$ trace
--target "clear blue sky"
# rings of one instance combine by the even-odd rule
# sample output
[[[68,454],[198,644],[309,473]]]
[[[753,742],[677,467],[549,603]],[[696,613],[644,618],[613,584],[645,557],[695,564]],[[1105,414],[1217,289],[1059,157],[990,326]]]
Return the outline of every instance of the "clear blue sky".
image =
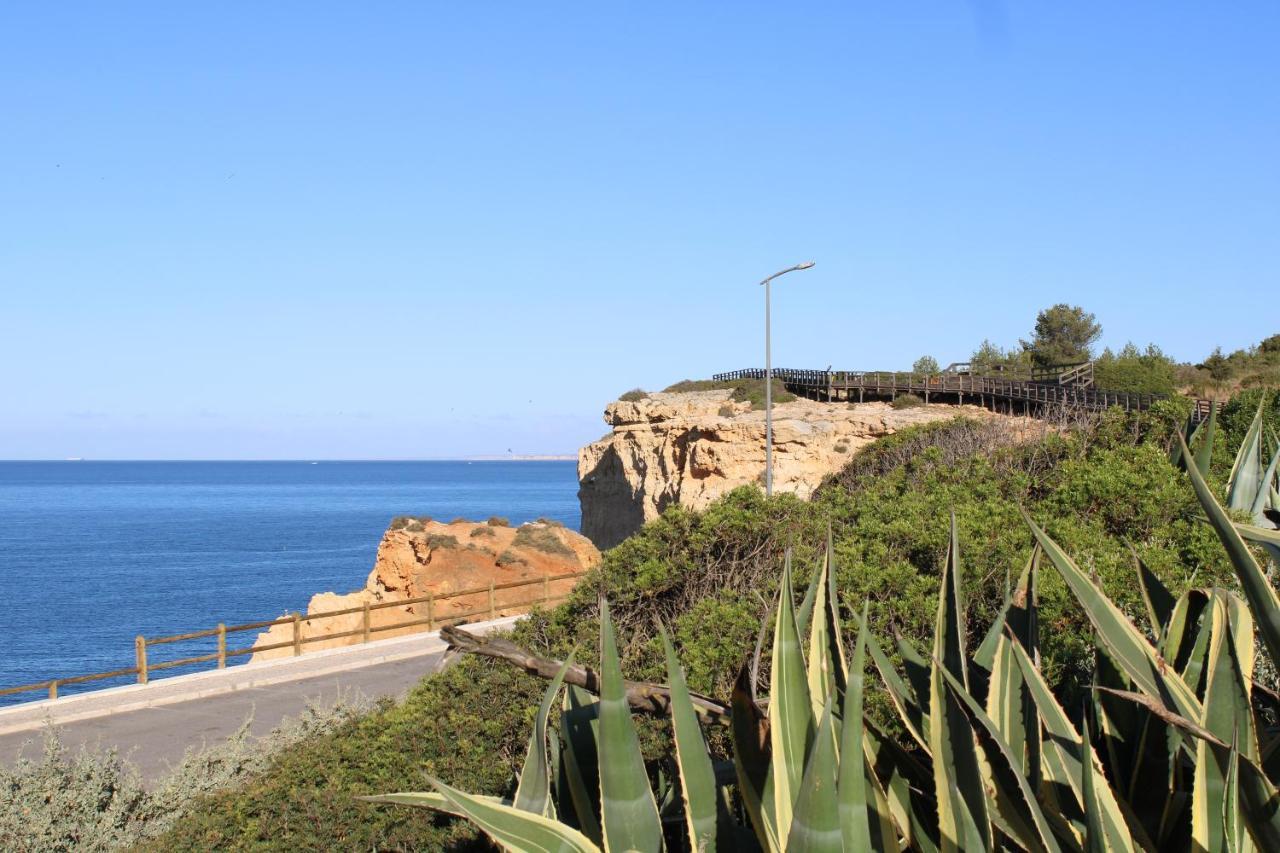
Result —
[[[761,363],[761,277],[804,258],[818,261],[774,290],[776,365],[898,368],[929,352],[943,363],[964,358],[984,336],[1006,345],[1026,334],[1039,307],[1066,300],[1098,313],[1108,344],[1156,341],[1177,359],[1200,360],[1215,344],[1237,349],[1280,330],[1280,3],[848,2],[827,3],[5,3],[0,28],[0,458],[389,458],[570,451],[602,434],[601,407],[621,391]]]

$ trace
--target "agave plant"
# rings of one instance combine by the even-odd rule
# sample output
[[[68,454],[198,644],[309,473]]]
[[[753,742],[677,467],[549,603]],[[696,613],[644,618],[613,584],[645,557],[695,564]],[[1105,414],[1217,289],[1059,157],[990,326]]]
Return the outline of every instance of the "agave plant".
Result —
[[[1259,401],[1258,409],[1237,452],[1228,480],[1226,497],[1228,509],[1247,514],[1251,522],[1237,525],[1239,532],[1247,539],[1263,546],[1274,563],[1280,566],[1280,492],[1277,488],[1277,471],[1280,466],[1280,439],[1272,430],[1269,444],[1275,447],[1268,458],[1268,443],[1265,436],[1264,410],[1266,399],[1265,394]]]
[[[795,600],[790,557],[784,563],[774,621],[768,699],[754,695],[760,651],[741,671],[726,715],[703,721],[666,632],[659,630],[666,657],[675,771],[651,778],[640,750],[607,603],[601,602],[598,695],[562,683],[572,661],[564,661],[542,699],[515,794],[505,799],[467,794],[431,777],[431,792],[388,794],[372,801],[424,806],[466,817],[506,849],[525,851],[666,850],[860,851],[865,850],[1280,850],[1280,734],[1280,696],[1255,682],[1255,625],[1265,655],[1280,662],[1280,602],[1239,529],[1206,484],[1202,466],[1179,436],[1179,449],[1197,497],[1234,566],[1243,596],[1223,589],[1192,590],[1175,597],[1134,554],[1151,634],[1143,632],[1029,516],[1025,518],[1035,547],[1004,607],[971,655],[967,647],[961,557],[954,519],[942,576],[934,640],[926,654],[899,637],[895,664],[861,618],[846,609],[857,632],[851,656],[845,653],[830,544],[799,605]],[[1095,683],[1084,708],[1065,709],[1042,676],[1039,663],[1038,577],[1046,564],[1060,576],[1091,623],[1097,646]],[[865,673],[876,672],[910,741],[901,745],[864,713]],[[733,751],[732,767],[710,755],[702,725],[728,725]],[[1236,467],[1245,472],[1261,454],[1245,451]],[[1233,472],[1232,481],[1244,490],[1247,475]],[[1258,481],[1269,487],[1275,461]]]

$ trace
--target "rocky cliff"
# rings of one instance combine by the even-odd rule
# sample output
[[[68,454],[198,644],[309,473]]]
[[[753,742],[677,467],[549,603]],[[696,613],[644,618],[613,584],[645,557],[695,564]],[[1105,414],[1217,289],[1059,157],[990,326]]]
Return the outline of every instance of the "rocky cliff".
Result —
[[[302,647],[307,652],[362,642],[364,603],[392,605],[370,610],[371,638],[380,639],[428,630],[425,624],[403,628],[377,629],[428,617],[427,603],[395,606],[394,602],[430,595],[442,596],[462,590],[482,588],[484,592],[434,601],[430,615],[438,622],[458,614],[489,607],[487,585],[541,579],[585,570],[598,564],[600,552],[584,537],[554,522],[532,522],[515,528],[460,520],[449,523],[406,519],[394,522],[379,544],[375,563],[364,588],[348,594],[325,592],[311,597],[307,615],[358,607],[362,610],[341,616],[301,621],[301,637],[316,640]],[[495,591],[495,615],[502,616],[529,610],[526,602],[547,592],[554,597],[566,594],[576,581],[571,579]],[[254,652],[253,662],[292,655],[293,625],[283,623],[259,635],[254,647],[283,643],[280,649]],[[487,618],[487,614],[469,617],[473,621]],[[347,637],[334,637],[347,632],[357,632]]]
[[[603,415],[612,432],[579,452],[578,474],[583,534],[601,549],[611,547],[676,503],[699,510],[737,486],[763,482],[765,424],[763,411],[753,411],[749,402],[732,402],[728,390],[677,393],[654,393],[643,399],[609,403]],[[824,403],[801,399],[774,405],[774,490],[808,497],[827,475],[843,467],[853,450],[909,425],[951,418],[962,412],[981,418],[991,414],[977,407],[940,405],[895,409],[885,403]]]

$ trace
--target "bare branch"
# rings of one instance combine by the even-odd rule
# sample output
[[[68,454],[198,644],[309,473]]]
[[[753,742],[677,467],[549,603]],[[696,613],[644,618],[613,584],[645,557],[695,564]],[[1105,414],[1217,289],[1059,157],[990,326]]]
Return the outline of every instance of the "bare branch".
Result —
[[[504,661],[542,679],[552,680],[563,665],[564,661],[540,657],[501,637],[482,637],[471,633],[458,626],[447,626],[440,629],[440,635],[449,645],[449,652],[461,652]],[[631,709],[658,716],[667,716],[670,712],[670,693],[666,686],[645,682],[626,680],[625,685],[628,702]],[[730,721],[730,709],[727,703],[694,693],[691,697],[695,710],[709,722],[727,726]],[[566,671],[565,682],[599,695],[599,676],[594,670],[574,663]]]

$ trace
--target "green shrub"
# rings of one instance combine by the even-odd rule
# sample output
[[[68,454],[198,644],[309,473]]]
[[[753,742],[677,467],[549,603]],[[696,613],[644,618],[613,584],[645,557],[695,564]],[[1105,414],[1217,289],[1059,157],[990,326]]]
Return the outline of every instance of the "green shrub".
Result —
[[[199,798],[181,822],[147,849],[170,851],[245,850],[488,850],[470,826],[420,810],[399,811],[360,802],[356,796],[420,788],[424,771],[444,779],[466,780],[470,790],[499,795],[508,792],[543,685],[536,679],[505,666],[466,657],[415,687],[402,703],[350,721],[335,730],[312,737],[280,756],[268,772],[240,787]]]
[[[416,520],[412,520],[403,528],[408,532],[414,533],[423,532],[425,528],[423,523]]]
[[[491,516],[486,522],[487,525],[494,527],[510,527],[510,522],[506,517],[496,516]]]
[[[736,413],[735,408],[729,404],[723,404],[718,410],[717,414],[721,417],[733,417]]]
[[[545,517],[538,517],[535,523],[556,528],[564,528],[565,526],[561,521]]]
[[[456,549],[460,547],[460,543],[455,536],[447,534],[432,534],[427,537],[427,544],[432,549]]]
[[[407,526],[415,520],[409,516],[396,516],[391,521],[388,527],[389,530],[398,530],[406,528]]]
[[[632,402],[647,399],[650,395],[641,388],[635,388],[620,395],[618,400]]]
[[[901,410],[902,409],[915,408],[923,406],[924,402],[919,396],[909,393],[905,393],[896,396],[891,403],[892,408]]]
[[[40,851],[105,851],[140,845],[151,848],[151,842],[183,818],[198,810],[205,797],[257,778],[292,747],[344,730],[370,709],[368,703],[345,697],[335,704],[310,706],[263,737],[251,735],[248,721],[229,739],[201,750],[189,750],[178,765],[151,785],[146,785],[134,765],[114,750],[67,750],[53,728],[44,732],[42,756],[38,759],[21,758],[11,767],[0,766],[0,849]]]
[[[469,535],[473,538],[482,537],[495,537],[496,535],[490,527],[486,526],[478,526],[473,529]]]
[[[448,524],[462,524],[469,523],[469,519],[459,516],[452,519]]]
[[[518,565],[527,565],[529,561],[509,548],[497,556],[495,563],[500,567],[506,567]]]
[[[528,524],[520,526],[512,543],[512,547],[522,547],[547,553],[565,556],[572,556],[576,553],[560,539],[555,530],[540,524]]]
[[[735,381],[697,380],[686,379],[675,383],[664,389],[664,393],[682,393],[713,390],[732,390],[735,386]]]
[[[1097,388],[1105,390],[1135,393],[1170,394],[1174,391],[1177,378],[1175,363],[1152,343],[1143,352],[1130,342],[1118,353],[1114,353],[1108,348],[1095,360],[1094,383]]]
[[[749,402],[754,410],[762,410],[765,406],[765,380],[745,379],[737,382],[733,390],[730,399],[736,402]],[[796,399],[795,395],[787,391],[782,380],[775,378],[772,384],[772,400],[775,404],[791,402]]]

